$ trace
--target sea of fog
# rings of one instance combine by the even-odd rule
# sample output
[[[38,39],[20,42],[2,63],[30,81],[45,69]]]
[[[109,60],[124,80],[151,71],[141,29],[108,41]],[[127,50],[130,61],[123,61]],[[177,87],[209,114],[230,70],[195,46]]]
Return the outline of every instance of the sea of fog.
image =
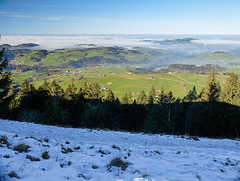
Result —
[[[100,46],[115,46],[127,48],[140,47],[144,47],[162,49],[175,49],[182,50],[180,49],[189,50],[208,51],[225,50],[229,50],[237,48],[240,48],[240,35],[2,35],[0,41],[0,45],[5,44],[16,45],[24,43],[35,43],[40,45],[37,49],[44,49],[51,50],[65,48],[93,47]],[[183,38],[193,38],[192,43],[187,46],[185,45],[178,45],[174,44],[168,45],[162,45],[156,42],[170,39],[181,39]]]

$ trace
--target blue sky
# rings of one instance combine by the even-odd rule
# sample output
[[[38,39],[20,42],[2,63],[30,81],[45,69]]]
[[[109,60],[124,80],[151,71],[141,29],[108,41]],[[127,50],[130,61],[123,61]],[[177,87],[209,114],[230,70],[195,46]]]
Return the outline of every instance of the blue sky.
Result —
[[[0,33],[3,34],[240,34],[240,0],[0,0]]]

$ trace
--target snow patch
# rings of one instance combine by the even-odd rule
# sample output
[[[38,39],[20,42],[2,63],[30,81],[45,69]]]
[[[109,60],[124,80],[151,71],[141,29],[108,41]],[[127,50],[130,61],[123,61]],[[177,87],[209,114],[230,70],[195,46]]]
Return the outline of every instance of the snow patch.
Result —
[[[97,130],[65,128],[13,121],[0,119],[0,138],[5,135],[8,139],[9,145],[0,143],[0,170],[6,179],[11,171],[15,171],[21,180],[87,180],[96,181],[103,180],[114,181],[119,180],[146,181],[174,181],[179,180],[183,181],[204,180],[237,180],[240,176],[240,152],[240,145],[239,141],[224,139],[217,139],[199,138],[199,141],[185,137],[162,135],[131,134],[131,133]],[[25,144],[30,146],[28,153],[12,150],[17,144]],[[109,165],[114,158],[119,158],[123,163],[115,163],[109,169]],[[47,151],[50,159],[43,159],[42,154]],[[32,161],[26,158],[29,155],[41,161]],[[124,169],[120,166],[123,165]]]

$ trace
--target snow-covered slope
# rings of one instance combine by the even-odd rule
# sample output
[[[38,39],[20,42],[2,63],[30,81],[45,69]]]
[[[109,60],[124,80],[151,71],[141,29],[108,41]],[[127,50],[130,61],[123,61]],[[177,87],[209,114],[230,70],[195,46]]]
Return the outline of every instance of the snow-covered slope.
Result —
[[[0,180],[18,180],[16,177],[11,178],[7,175],[13,171],[18,175],[20,180],[39,181],[83,180],[100,181],[113,181],[117,180],[132,181],[145,181],[149,180],[160,181],[166,180],[173,181],[182,181],[207,180],[212,181],[223,180],[236,181],[240,179],[240,142],[227,139],[215,139],[199,138],[199,141],[186,137],[135,134],[109,131],[82,129],[65,128],[5,120],[0,120]],[[30,146],[27,153],[14,150],[18,144],[24,144]],[[117,161],[123,167],[109,166],[110,162],[118,157],[124,162]],[[41,158],[44,152],[48,152],[50,159],[45,159]],[[28,157],[40,158],[40,161],[32,161]],[[8,145],[5,141],[7,137]]]

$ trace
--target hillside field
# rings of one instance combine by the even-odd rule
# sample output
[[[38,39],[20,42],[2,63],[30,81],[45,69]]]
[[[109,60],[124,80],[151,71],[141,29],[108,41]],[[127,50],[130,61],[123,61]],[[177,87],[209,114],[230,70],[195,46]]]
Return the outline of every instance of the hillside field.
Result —
[[[127,67],[104,67],[84,68],[72,70],[73,69],[65,69],[61,70],[61,74],[57,75],[52,75],[45,78],[50,82],[56,79],[65,90],[72,81],[75,83],[78,88],[83,87],[84,83],[91,83],[95,82],[99,83],[102,88],[111,88],[114,92],[116,97],[120,98],[127,92],[132,92],[135,98],[143,89],[147,94],[153,85],[156,91],[160,91],[163,87],[165,91],[172,91],[176,97],[184,97],[188,92],[195,84],[198,94],[206,84],[208,75],[197,74],[191,73],[157,73],[139,74],[129,73]],[[13,74],[13,79],[15,83],[20,83],[26,78],[30,78],[34,81],[32,83],[37,87],[43,83],[43,78],[40,80],[34,80],[39,77],[43,74],[33,73],[29,71],[22,73],[17,73]],[[227,75],[217,75],[217,79],[221,82],[222,87],[225,82]],[[103,95],[108,95],[104,91]]]

